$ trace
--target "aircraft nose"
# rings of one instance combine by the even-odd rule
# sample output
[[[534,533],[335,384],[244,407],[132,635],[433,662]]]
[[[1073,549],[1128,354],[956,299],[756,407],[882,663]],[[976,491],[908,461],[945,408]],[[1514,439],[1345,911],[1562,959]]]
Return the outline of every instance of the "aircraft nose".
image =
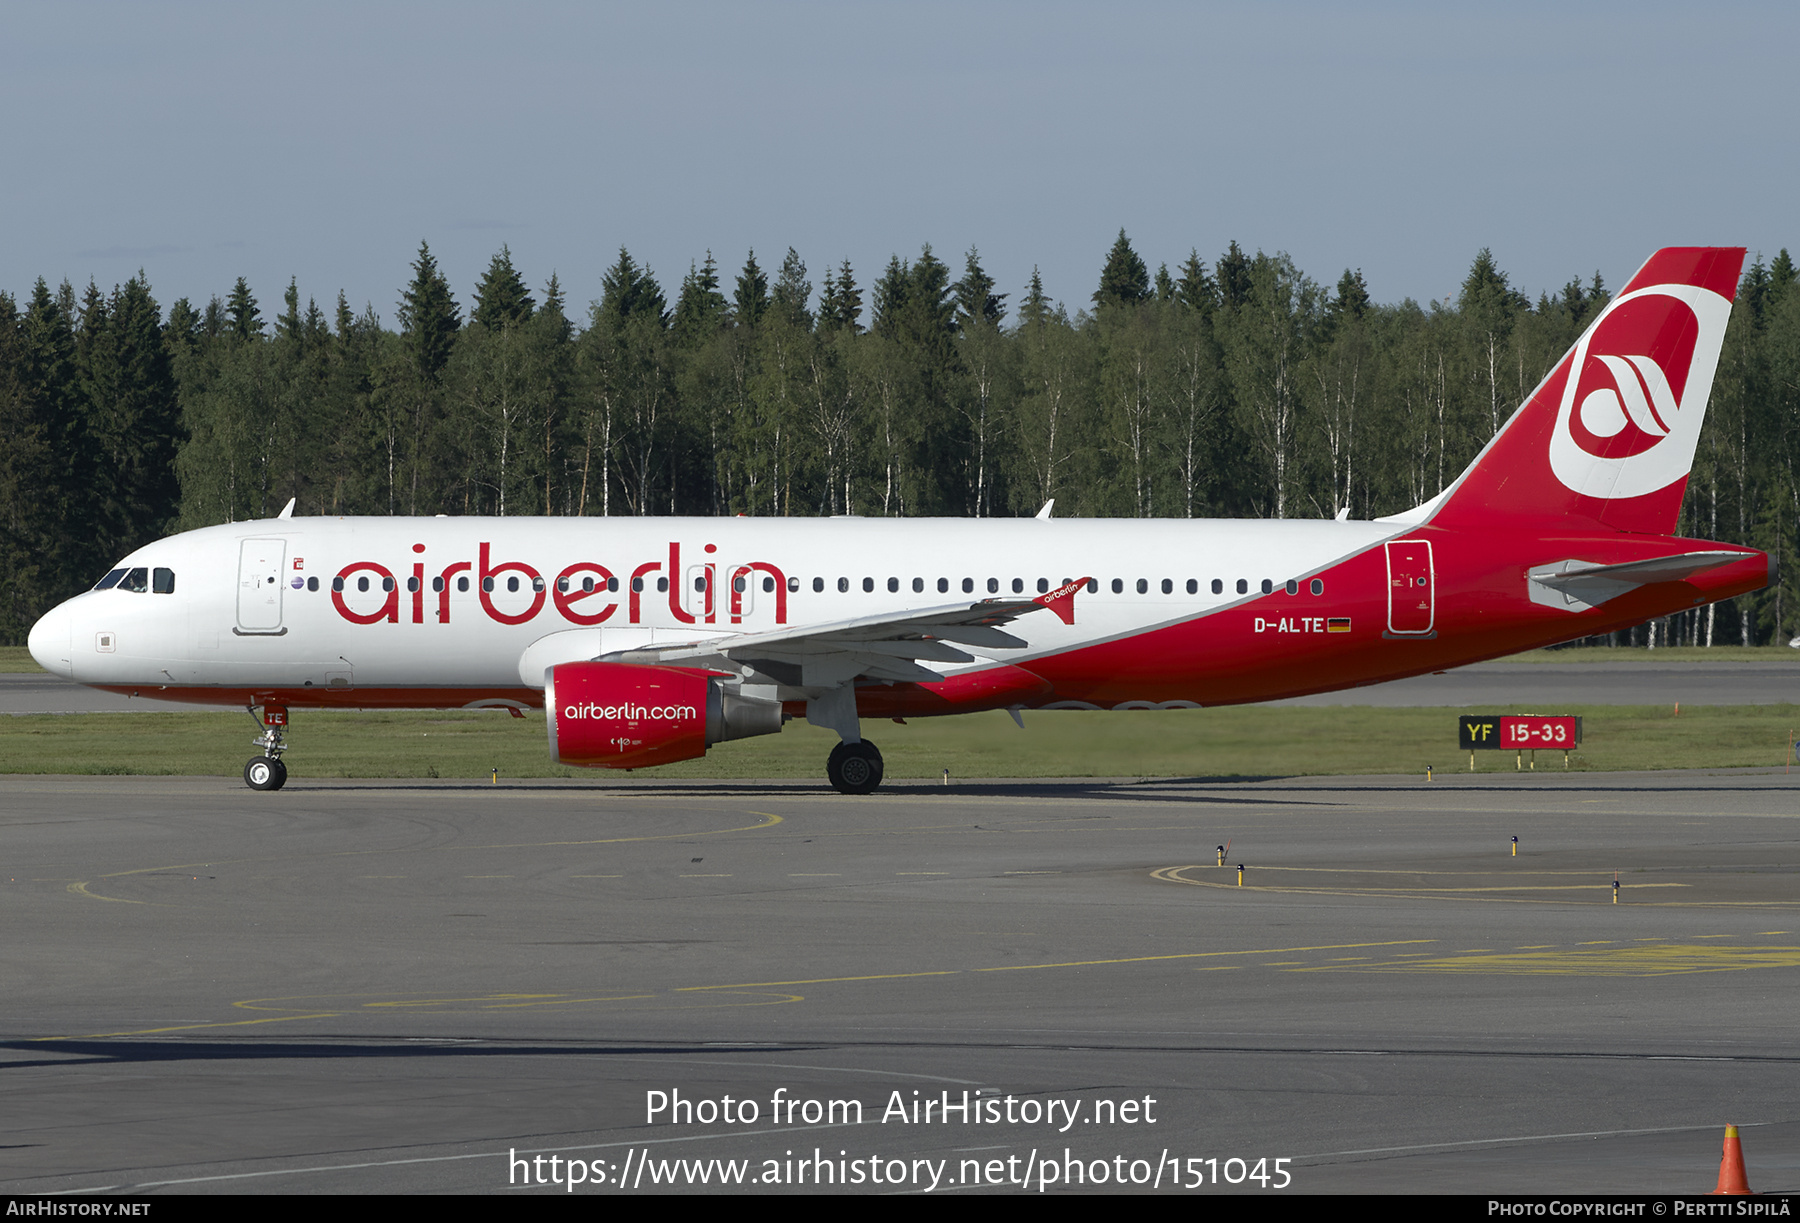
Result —
[[[46,670],[65,679],[73,679],[71,640],[72,615],[66,603],[49,611],[34,624],[28,636],[28,649],[35,661]]]

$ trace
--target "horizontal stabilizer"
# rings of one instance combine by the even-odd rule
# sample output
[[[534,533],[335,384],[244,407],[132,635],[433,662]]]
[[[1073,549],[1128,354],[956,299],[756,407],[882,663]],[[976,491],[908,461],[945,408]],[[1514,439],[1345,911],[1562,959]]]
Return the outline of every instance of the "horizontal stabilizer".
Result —
[[[1744,560],[1756,554],[1741,551],[1709,550],[1614,564],[1568,560],[1530,570],[1527,576],[1533,602],[1573,611],[1583,611],[1602,604],[1630,590],[1650,584],[1683,580],[1700,573]]]

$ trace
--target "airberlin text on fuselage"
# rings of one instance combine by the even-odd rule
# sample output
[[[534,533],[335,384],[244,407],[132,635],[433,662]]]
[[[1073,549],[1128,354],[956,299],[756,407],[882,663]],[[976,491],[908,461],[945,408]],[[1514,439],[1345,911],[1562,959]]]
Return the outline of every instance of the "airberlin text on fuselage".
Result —
[[[569,623],[590,628],[608,621],[624,606],[624,624],[643,623],[646,600],[667,599],[669,616],[678,624],[741,624],[756,596],[772,598],[774,625],[787,624],[787,578],[777,566],[763,561],[719,562],[714,544],[704,545],[704,560],[683,570],[680,542],[669,542],[666,558],[639,563],[620,575],[597,561],[577,561],[564,567],[549,582],[538,569],[518,560],[493,560],[490,542],[480,542],[475,561],[461,560],[441,566],[416,558],[407,579],[398,581],[394,570],[377,561],[355,561],[341,568],[332,582],[331,600],[340,617],[355,624],[401,623],[403,604],[411,624],[425,624],[428,611],[437,623],[450,623],[458,581],[471,585],[484,615],[500,624],[517,625],[533,621],[550,605]],[[345,596],[352,580],[372,577],[385,596],[379,606],[367,611],[353,610]],[[502,610],[493,597],[504,580],[511,586],[507,593],[529,595],[529,603],[516,611]],[[426,544],[415,543],[411,550],[418,556],[426,552]]]

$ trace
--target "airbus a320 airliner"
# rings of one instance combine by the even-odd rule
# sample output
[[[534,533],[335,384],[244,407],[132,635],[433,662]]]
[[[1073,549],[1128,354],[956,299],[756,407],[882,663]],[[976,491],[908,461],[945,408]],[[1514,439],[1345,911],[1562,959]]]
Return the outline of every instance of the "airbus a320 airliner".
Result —
[[[1673,536],[1744,255],[1742,248],[1669,248],[1649,259],[1455,483],[1413,511],[1372,521],[754,519],[647,518],[291,518],[236,523],[189,532],[143,547],[32,628],[29,650],[48,671],[108,691],[250,709],[264,728],[243,776],[256,790],[282,787],[289,710],[305,708],[545,708],[551,757],[565,764],[633,769],[699,757],[717,742],[777,732],[796,715],[839,734],[825,771],[838,791],[867,794],[882,781],[882,758],[859,722],[998,709],[1147,709],[1257,702],[1401,678],[1612,630],[1763,587],[1769,559],[1758,550]]]

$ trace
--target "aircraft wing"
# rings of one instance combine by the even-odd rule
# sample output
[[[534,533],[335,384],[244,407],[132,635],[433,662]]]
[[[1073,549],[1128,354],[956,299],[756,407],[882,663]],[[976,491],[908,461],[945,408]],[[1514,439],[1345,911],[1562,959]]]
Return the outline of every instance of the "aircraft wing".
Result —
[[[1040,609],[1053,611],[1066,623],[1073,623],[1073,595],[1090,580],[1085,578],[1031,599],[994,599],[874,615],[695,642],[626,651],[604,657],[610,661],[728,665],[732,670],[749,667],[780,684],[824,690],[861,677],[908,682],[934,683],[944,677],[919,662],[966,663],[977,659],[959,646],[982,651],[1023,649],[1029,642],[999,627]]]

